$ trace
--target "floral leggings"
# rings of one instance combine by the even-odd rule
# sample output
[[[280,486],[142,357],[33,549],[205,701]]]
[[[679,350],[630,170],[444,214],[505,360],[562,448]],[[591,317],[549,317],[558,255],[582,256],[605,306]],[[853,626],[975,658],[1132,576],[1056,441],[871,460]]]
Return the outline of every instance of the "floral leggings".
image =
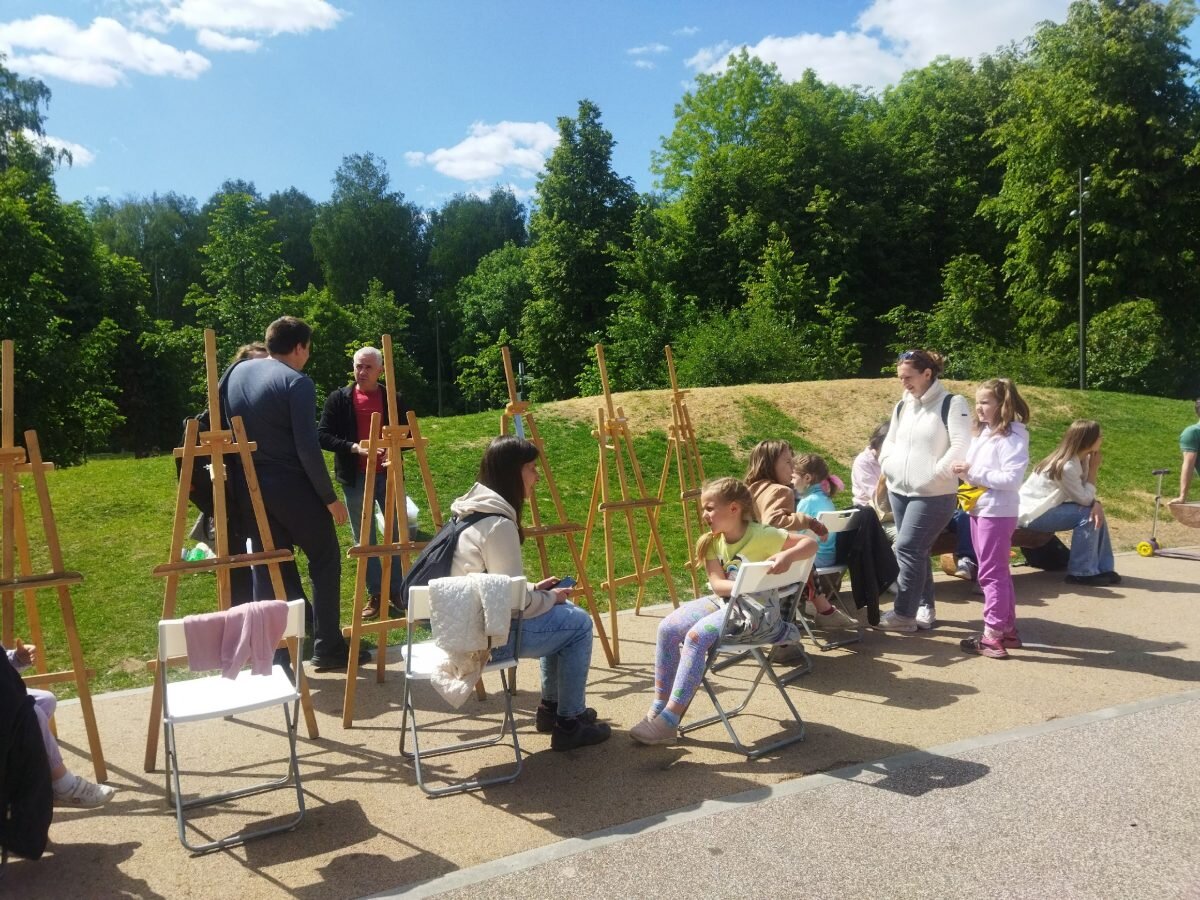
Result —
[[[686,708],[691,702],[704,674],[707,653],[719,637],[725,614],[724,606],[713,595],[685,603],[668,615],[660,624],[657,631],[655,665],[655,689],[657,702],[664,705],[671,700]]]

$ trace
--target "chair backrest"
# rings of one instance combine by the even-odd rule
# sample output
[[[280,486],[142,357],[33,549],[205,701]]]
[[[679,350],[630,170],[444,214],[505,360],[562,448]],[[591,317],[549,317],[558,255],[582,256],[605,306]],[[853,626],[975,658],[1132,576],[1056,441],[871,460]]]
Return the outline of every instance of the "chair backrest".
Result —
[[[428,585],[415,585],[410,588],[407,614],[407,618],[410,622],[424,620],[428,620],[430,616],[430,591]],[[524,576],[511,577],[510,608],[515,611],[523,610],[526,605],[527,593],[527,582]]]
[[[817,517],[820,522],[825,525],[830,534],[834,534],[858,528],[859,509],[855,508],[850,509],[820,512]]]
[[[768,562],[754,563],[746,562],[739,567],[731,593],[733,597],[743,594],[757,593],[804,583],[808,580],[814,561],[814,556],[793,563],[787,570],[779,574],[768,574],[773,564]]]
[[[187,657],[187,645],[184,628],[183,619],[160,620],[158,625],[159,639],[159,652],[158,657],[160,664],[164,664],[172,657]],[[284,638],[294,637],[303,642],[305,632],[304,613],[304,600],[287,600],[288,612],[287,625],[284,632]],[[222,613],[227,616],[232,610]]]

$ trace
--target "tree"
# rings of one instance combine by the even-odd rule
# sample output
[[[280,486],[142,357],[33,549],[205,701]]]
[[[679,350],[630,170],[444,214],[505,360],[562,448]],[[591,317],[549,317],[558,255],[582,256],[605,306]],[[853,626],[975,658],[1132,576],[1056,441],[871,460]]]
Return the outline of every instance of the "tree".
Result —
[[[612,308],[611,299],[619,287],[611,264],[616,254],[628,245],[630,224],[639,202],[631,181],[616,175],[611,166],[613,136],[600,125],[600,109],[589,100],[581,100],[576,119],[558,118],[560,141],[538,181],[536,209],[530,223],[532,242],[529,253],[528,272],[533,299],[525,309],[519,342],[532,371],[532,393],[539,399],[571,396],[591,344],[600,337]]]
[[[273,193],[266,199],[265,208],[274,225],[272,239],[280,244],[281,256],[289,271],[289,285],[292,292],[298,293],[310,286],[322,287],[324,279],[312,245],[312,231],[316,221],[318,205],[308,196],[293,186],[284,191]]]
[[[23,78],[4,66],[5,54],[0,51],[0,173],[4,172],[11,164],[14,151],[14,143],[18,141],[28,144],[27,134],[44,137],[44,108],[48,106],[51,98],[51,91],[43,82],[34,78]],[[45,145],[35,148],[34,153],[47,167],[63,159],[70,161],[70,153],[65,150],[57,151]],[[24,164],[28,166],[31,160],[26,159]]]

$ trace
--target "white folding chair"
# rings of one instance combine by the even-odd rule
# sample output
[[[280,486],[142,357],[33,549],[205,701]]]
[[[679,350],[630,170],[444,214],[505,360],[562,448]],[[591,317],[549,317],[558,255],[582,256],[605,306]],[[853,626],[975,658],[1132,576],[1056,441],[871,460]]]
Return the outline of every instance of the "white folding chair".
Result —
[[[810,593],[818,590],[824,593],[831,604],[851,615],[855,614],[853,603],[843,604],[840,592],[847,566],[843,563],[831,566],[817,567],[813,570],[807,590],[803,591],[798,603],[808,600]],[[831,535],[853,531],[858,528],[858,509],[852,509],[820,512],[817,517],[827,528]],[[816,647],[823,652],[858,642],[862,639],[863,629],[861,625],[853,632],[853,636],[833,641],[818,638],[813,632],[802,608],[798,608],[796,620]],[[784,680],[787,684],[805,672],[788,673]]]
[[[714,706],[715,714],[680,727],[680,733],[686,733],[721,721],[737,749],[752,759],[805,739],[804,723],[781,681],[771,667],[767,654],[776,646],[785,646],[769,641],[749,642],[726,639],[735,598],[744,595],[763,595],[806,583],[814,561],[810,558],[796,562],[782,574],[769,574],[772,563],[743,563],[738,570],[725,612],[720,639],[710,648],[702,684]],[[738,737],[731,720],[745,710],[764,676],[777,688],[798,727],[797,731],[767,745],[752,749]],[[748,654],[759,668],[737,707],[730,709],[724,707],[711,681],[711,675],[724,666],[718,661],[723,656],[744,657]]]
[[[292,675],[279,665],[273,665],[270,675],[256,676],[244,668],[234,680],[218,674],[195,679],[171,681],[168,677],[169,662],[188,658],[183,619],[161,620],[158,625],[159,643],[157,674],[161,686],[167,797],[168,804],[174,801],[180,842],[192,853],[201,853],[242,843],[250,839],[293,829],[303,819],[305,808],[296,750],[296,732],[298,719],[300,664],[298,649],[304,637],[304,600],[287,601],[287,624],[284,635],[292,651]],[[178,725],[231,716],[275,706],[283,708],[289,752],[287,772],[284,777],[221,793],[183,800],[176,729]],[[285,788],[294,783],[298,813],[284,823],[252,831],[243,831],[207,843],[193,844],[187,840],[185,810]]]
[[[414,643],[415,622],[428,620],[430,616],[429,588],[425,586],[410,587],[407,617],[409,623],[406,643],[402,651],[405,663],[405,681],[399,749],[403,757],[413,761],[418,785],[428,796],[435,797],[472,790],[485,786],[515,781],[523,767],[513,713],[511,684],[515,684],[516,670],[520,648],[522,614],[528,599],[527,583],[525,577],[514,577],[511,581],[510,607],[516,613],[511,627],[518,629],[513,657],[489,662],[484,666],[483,675],[497,671],[501,678],[505,708],[499,733],[492,737],[463,741],[431,749],[422,749],[413,693],[415,683],[428,681],[448,655],[431,639]],[[514,767],[504,773],[486,778],[476,777],[450,783],[442,787],[432,788],[426,784],[423,762],[427,758],[476,749],[497,744],[505,738],[510,733],[515,762]],[[411,722],[413,748],[411,753],[405,750],[405,738]]]

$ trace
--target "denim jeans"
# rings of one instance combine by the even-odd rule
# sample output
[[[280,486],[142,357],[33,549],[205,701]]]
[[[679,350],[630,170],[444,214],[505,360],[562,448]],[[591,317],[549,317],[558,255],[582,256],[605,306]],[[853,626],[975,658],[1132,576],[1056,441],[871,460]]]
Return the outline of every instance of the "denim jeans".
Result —
[[[359,541],[360,526],[364,497],[366,472],[358,472],[353,484],[342,484],[352,532],[355,542]],[[380,596],[382,592],[382,565],[379,557],[367,557],[366,588],[369,595]],[[402,570],[400,557],[396,555],[393,559],[388,596],[393,600],[398,600],[401,595]],[[374,487],[375,499],[381,509],[385,507],[386,487],[387,480],[384,472],[378,472],[376,478]],[[378,539],[377,534],[376,517],[371,509],[369,543],[376,543]],[[395,540],[399,540],[398,524],[393,522],[393,535]]]
[[[1097,528],[1091,521],[1091,508],[1071,502],[1065,502],[1047,511],[1026,525],[1026,529],[1042,532],[1072,531],[1068,569],[1069,574],[1077,576],[1094,575],[1115,570],[1115,563],[1106,521]]]
[[[933,579],[930,556],[931,549],[939,534],[943,532],[957,506],[957,494],[930,496],[905,496],[888,491],[897,529],[897,536],[893,547],[899,567],[898,588],[894,608],[896,613],[910,618],[916,615],[919,606],[933,606]]]
[[[971,562],[978,563],[972,537],[969,513],[956,509],[952,515],[948,528],[948,530],[956,534],[956,542],[955,557],[956,561],[967,557]]]
[[[577,716],[586,709],[585,694],[593,644],[592,619],[586,611],[567,602],[555,606],[545,614],[523,620],[520,653],[520,658],[541,658],[541,699],[558,704],[558,715],[565,717]],[[512,628],[506,647],[493,650],[492,658],[497,660],[511,658],[515,649],[516,630]]]

